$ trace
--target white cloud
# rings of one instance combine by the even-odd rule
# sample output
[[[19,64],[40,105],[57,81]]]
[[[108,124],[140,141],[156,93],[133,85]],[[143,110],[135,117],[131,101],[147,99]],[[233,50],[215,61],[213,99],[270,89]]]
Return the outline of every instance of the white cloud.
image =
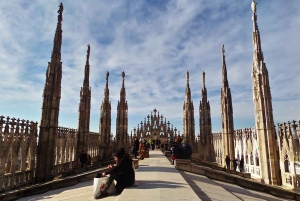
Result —
[[[120,73],[124,70],[126,74],[125,83],[129,108],[129,129],[135,126],[155,108],[182,131],[182,108],[186,84],[185,71],[190,71],[190,85],[192,92],[195,111],[196,132],[199,132],[198,119],[199,115],[198,111],[202,84],[202,71],[206,71],[206,85],[212,112],[214,131],[220,131],[221,50],[221,45],[225,44],[229,84],[232,92],[235,126],[237,128],[253,126],[253,113],[251,72],[253,51],[252,42],[252,27],[250,2],[235,3],[228,1],[219,2],[205,1],[167,1],[154,3],[146,1],[90,1],[80,5],[70,0],[64,1],[62,59],[63,65],[62,94],[59,125],[76,128],[80,86],[82,86],[87,44],[91,44],[90,71],[90,84],[92,88],[92,103],[91,130],[98,131],[100,107],[103,97],[106,70],[110,72],[109,84],[112,107],[112,132],[115,132],[116,105],[119,98],[122,79]],[[7,1],[0,5],[0,95],[0,115],[13,116],[38,121],[40,120],[42,93],[47,65],[50,60],[57,17],[58,1],[48,2],[37,0],[29,4]],[[258,15],[258,25],[261,33],[262,47],[269,72],[273,101],[274,118],[277,123],[299,118],[300,110],[299,106],[300,92],[297,88],[300,84],[299,54],[300,6],[294,2],[272,2],[258,1],[257,9]]]

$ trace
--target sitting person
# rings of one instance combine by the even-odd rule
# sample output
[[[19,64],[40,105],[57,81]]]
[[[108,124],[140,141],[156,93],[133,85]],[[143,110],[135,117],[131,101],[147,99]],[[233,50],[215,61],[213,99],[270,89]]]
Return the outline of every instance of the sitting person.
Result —
[[[134,184],[135,180],[135,173],[132,166],[132,161],[125,152],[124,149],[120,149],[115,155],[114,160],[116,161],[116,165],[115,166],[111,165],[108,165],[109,169],[101,174],[102,173],[98,173],[96,178],[104,177],[108,175],[109,173],[109,178],[106,183],[101,186],[102,190],[101,188],[99,195],[98,193],[97,199],[103,198],[108,196],[107,191],[114,180],[116,180],[117,184],[116,185],[116,190],[117,194],[119,194],[123,191],[125,187],[131,186]]]

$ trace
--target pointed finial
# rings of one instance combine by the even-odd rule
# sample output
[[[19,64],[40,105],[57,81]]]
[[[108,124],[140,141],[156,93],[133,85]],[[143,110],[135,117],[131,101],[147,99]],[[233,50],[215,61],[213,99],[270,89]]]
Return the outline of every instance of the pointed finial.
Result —
[[[123,80],[125,77],[125,72],[123,70],[122,75]]]
[[[251,8],[254,14],[255,12],[256,14],[256,7],[257,3],[253,0],[251,4]]]
[[[222,48],[222,55],[225,55],[225,48],[223,43]]]
[[[187,83],[189,83],[189,72],[187,70],[186,75]]]
[[[59,8],[59,10],[57,12],[59,13],[58,17],[58,21],[62,22],[60,21],[64,20],[62,19],[63,5],[64,4],[60,3]]]
[[[203,87],[205,87],[205,72],[203,70],[202,74],[203,80]]]
[[[90,45],[88,43],[87,47],[88,45],[87,54],[87,60],[89,60],[90,54]]]
[[[107,70],[106,77],[106,81],[108,81],[109,73]]]

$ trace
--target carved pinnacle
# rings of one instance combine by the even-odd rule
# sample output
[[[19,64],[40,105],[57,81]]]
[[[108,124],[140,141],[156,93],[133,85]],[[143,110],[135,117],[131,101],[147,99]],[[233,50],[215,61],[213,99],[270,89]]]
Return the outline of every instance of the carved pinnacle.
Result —
[[[108,81],[109,73],[107,70],[106,77],[106,81]]]
[[[251,4],[251,8],[254,14],[255,12],[256,14],[256,7],[257,3],[253,0]]]
[[[226,54],[225,53],[225,48],[223,43],[222,48],[222,55]]]
[[[186,74],[187,84],[189,81],[189,72],[187,70]]]
[[[58,20],[59,21],[61,22],[63,19],[62,19],[63,5],[64,4],[60,3],[59,8],[59,10],[57,12],[59,13]]]
[[[90,45],[88,43],[87,47],[88,45],[87,54],[87,60],[89,60],[90,54]]]
[[[205,87],[205,72],[203,70],[202,74],[203,80],[203,87]]]

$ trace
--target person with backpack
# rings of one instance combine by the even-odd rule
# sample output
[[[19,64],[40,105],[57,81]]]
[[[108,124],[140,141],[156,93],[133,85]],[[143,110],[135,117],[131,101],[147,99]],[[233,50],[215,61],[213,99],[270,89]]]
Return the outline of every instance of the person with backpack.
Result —
[[[192,155],[192,148],[186,140],[183,140],[182,143],[182,159],[190,159]]]
[[[139,146],[139,142],[137,138],[135,136],[134,140],[132,150],[133,153],[131,154],[134,154],[136,160],[137,158]]]
[[[174,164],[174,160],[176,159],[180,159],[181,157],[181,150],[178,144],[178,143],[175,142],[172,146],[171,144],[170,152],[171,150],[171,154],[172,164]]]

